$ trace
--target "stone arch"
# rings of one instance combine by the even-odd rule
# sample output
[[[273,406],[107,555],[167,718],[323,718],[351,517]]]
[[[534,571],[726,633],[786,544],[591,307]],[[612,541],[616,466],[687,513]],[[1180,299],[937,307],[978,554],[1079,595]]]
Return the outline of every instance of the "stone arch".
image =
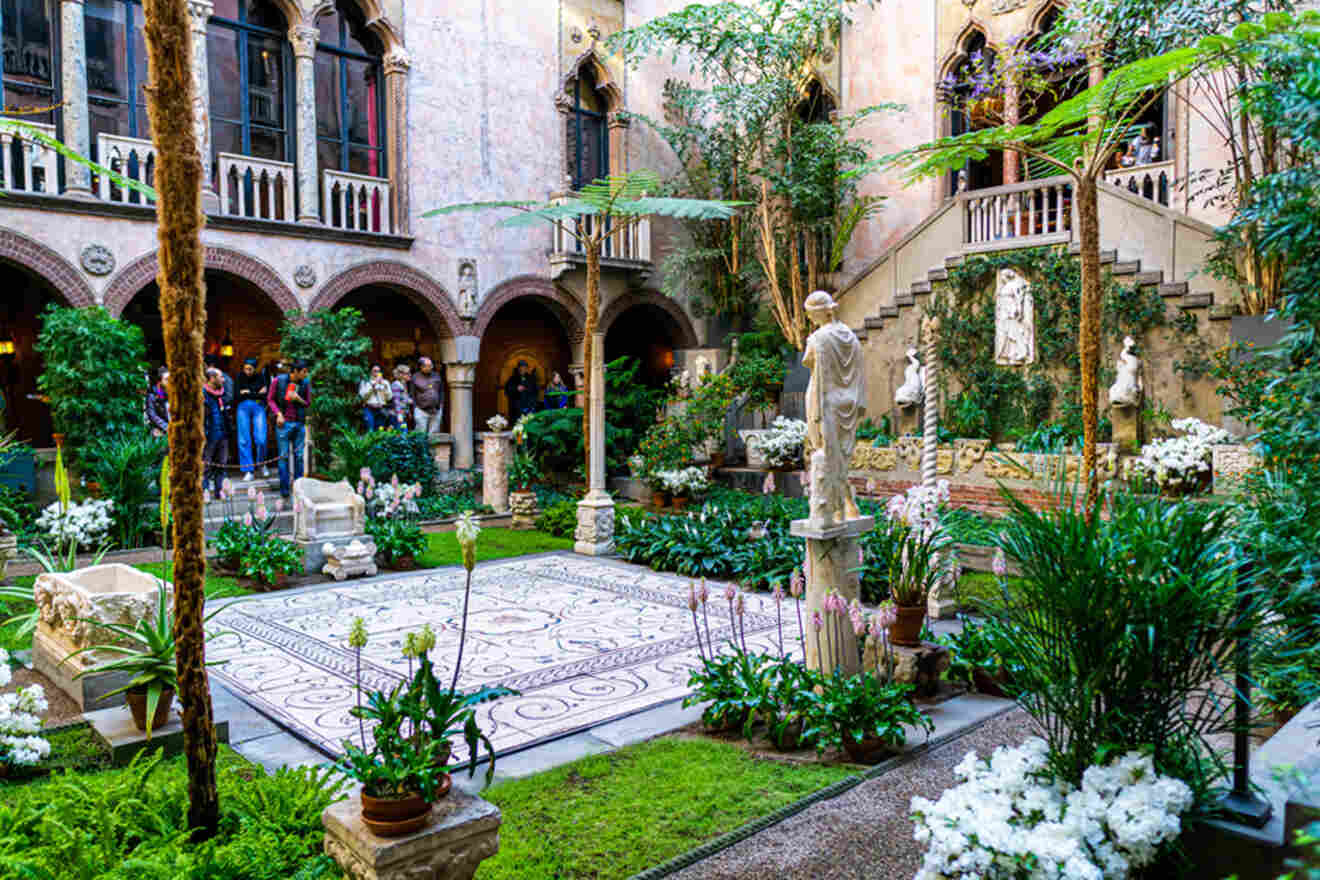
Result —
[[[967,46],[969,39],[974,35],[979,33],[984,39],[986,47],[997,54],[1001,51],[1000,47],[991,41],[989,28],[980,22],[973,16],[959,32],[950,49],[945,55],[940,64],[937,85],[946,78],[955,75],[958,68],[970,55]]]
[[[699,341],[694,328],[685,311],[673,298],[657,292],[648,290],[635,290],[618,297],[609,303],[600,317],[599,325],[601,334],[606,333],[617,318],[630,308],[641,305],[651,305],[663,310],[673,322],[671,329],[675,331],[675,338],[678,348],[695,348],[699,346]]]
[[[537,276],[523,275],[504,281],[485,296],[481,303],[478,313],[472,324],[472,336],[482,337],[499,309],[510,302],[523,297],[537,297],[557,315],[572,344],[578,345],[584,340],[586,319],[585,310],[576,298],[559,286],[548,280]]]
[[[427,315],[437,338],[451,338],[465,334],[465,326],[446,290],[426,273],[401,262],[378,260],[358,264],[342,271],[325,282],[311,302],[307,311],[330,308],[351,291],[367,285],[377,285],[387,287],[402,294],[412,301]]]
[[[574,79],[578,77],[584,68],[588,68],[596,84],[596,89],[604,98],[609,112],[613,113],[624,108],[623,92],[616,83],[594,48],[588,49],[574,61],[563,78],[557,91],[556,100],[562,108],[566,93]]]
[[[11,229],[0,228],[0,259],[34,274],[49,286],[72,307],[90,307],[97,304],[91,287],[77,268],[57,252],[29,237]]]
[[[393,55],[407,57],[401,32],[386,14],[379,0],[350,0],[363,13],[366,28],[381,41],[382,57]],[[316,18],[334,8],[335,0],[322,0],[305,14],[302,20],[309,26],[316,27]]]
[[[249,255],[225,247],[205,246],[204,251],[204,268],[237,276],[257,287],[284,312],[301,310],[301,305],[297,297],[269,265]],[[114,278],[105,290],[104,303],[112,315],[119,316],[134,296],[156,278],[159,266],[158,252],[153,251],[126,265]]]
[[[812,85],[816,86],[827,100],[832,108],[830,112],[832,118],[838,113],[838,109],[842,106],[838,93],[828,82],[826,77],[818,70],[814,70],[804,83],[800,92],[803,98],[807,96]]]
[[[1059,0],[1043,0],[1032,14],[1029,25],[1020,43],[1023,47],[1033,39],[1042,35],[1046,32],[1046,25],[1048,18],[1052,12],[1063,12],[1063,7]]]

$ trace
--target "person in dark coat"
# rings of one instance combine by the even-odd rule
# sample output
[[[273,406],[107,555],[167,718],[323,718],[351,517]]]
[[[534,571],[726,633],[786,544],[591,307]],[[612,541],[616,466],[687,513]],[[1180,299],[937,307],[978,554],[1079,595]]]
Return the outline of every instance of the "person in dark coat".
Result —
[[[537,411],[539,403],[539,390],[534,372],[529,371],[527,362],[520,359],[514,372],[505,384],[505,391],[510,407],[510,421],[514,423],[523,415]]]
[[[205,436],[204,459],[208,471],[204,476],[203,485],[209,479],[213,481],[214,493],[218,496],[221,490],[224,474],[224,467],[228,462],[228,437],[223,374],[218,368],[212,367],[207,369],[203,396],[205,408]]]

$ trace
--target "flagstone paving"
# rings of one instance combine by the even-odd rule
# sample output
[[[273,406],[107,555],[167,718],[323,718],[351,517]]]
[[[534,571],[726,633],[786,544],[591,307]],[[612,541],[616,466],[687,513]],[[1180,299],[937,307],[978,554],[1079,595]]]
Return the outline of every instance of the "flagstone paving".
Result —
[[[689,671],[697,665],[698,646],[687,601],[689,580],[624,563],[562,552],[482,563],[474,571],[465,650],[458,685],[464,689],[501,684],[520,692],[480,706],[479,720],[499,753],[516,750],[671,702],[686,695]],[[404,637],[429,623],[438,636],[432,655],[438,677],[447,684],[453,671],[461,625],[465,571],[455,568],[290,591],[232,601],[207,626],[216,636],[208,646],[208,660],[224,661],[210,672],[237,696],[321,750],[339,756],[345,739],[360,743],[359,723],[348,712],[358,699],[354,683],[359,659],[346,640],[355,617],[363,617],[370,639],[360,658],[363,688],[389,690],[410,673],[410,661],[400,656]],[[768,595],[748,595],[743,637],[752,650],[779,651],[775,605]],[[699,621],[718,645],[735,634],[722,583],[710,583],[711,600]],[[797,642],[797,622],[789,602],[784,605],[784,647]]]

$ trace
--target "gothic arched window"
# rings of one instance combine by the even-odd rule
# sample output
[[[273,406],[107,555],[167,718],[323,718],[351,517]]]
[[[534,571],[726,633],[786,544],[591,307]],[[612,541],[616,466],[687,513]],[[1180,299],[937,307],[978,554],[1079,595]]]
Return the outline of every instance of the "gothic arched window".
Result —
[[[381,45],[367,28],[360,10],[349,0],[338,0],[335,9],[321,16],[317,22],[320,32],[315,61],[318,164],[321,169],[344,171],[378,177],[386,177],[384,147],[384,83]]]
[[[589,66],[585,64],[570,82],[566,96],[569,101],[566,128],[566,143],[567,171],[574,190],[579,190],[586,184],[609,175],[610,164],[608,118],[609,107],[605,98],[598,90],[598,83]]]

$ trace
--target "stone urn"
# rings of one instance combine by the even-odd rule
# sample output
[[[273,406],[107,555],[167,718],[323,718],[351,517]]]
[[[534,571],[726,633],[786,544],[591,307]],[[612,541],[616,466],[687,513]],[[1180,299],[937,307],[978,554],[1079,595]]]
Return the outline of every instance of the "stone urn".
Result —
[[[538,500],[535,492],[530,490],[513,491],[509,495],[509,503],[512,516],[512,528],[528,530],[535,528],[535,522],[538,515]]]
[[[747,458],[747,467],[757,469],[769,469],[766,457],[760,443],[763,438],[773,433],[771,429],[748,429],[738,432],[745,445]]]

